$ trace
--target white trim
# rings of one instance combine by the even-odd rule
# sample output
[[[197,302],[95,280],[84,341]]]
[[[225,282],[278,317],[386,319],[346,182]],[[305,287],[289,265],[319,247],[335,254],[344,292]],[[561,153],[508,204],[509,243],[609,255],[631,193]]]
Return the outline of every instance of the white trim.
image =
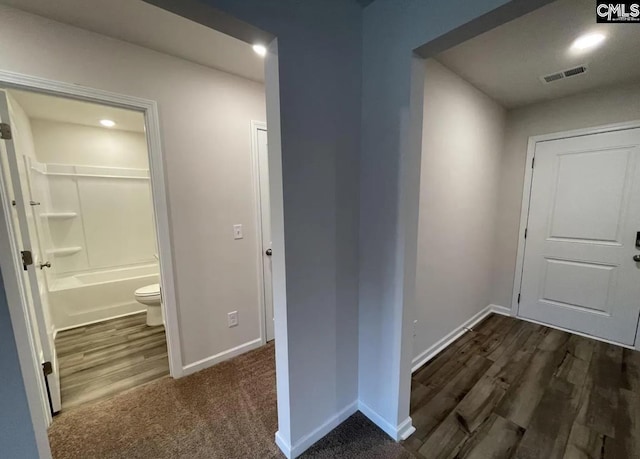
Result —
[[[275,442],[276,444],[287,459],[293,459],[291,445],[288,444],[285,439],[281,436],[280,431],[277,431],[275,435]]]
[[[416,430],[412,424],[412,420],[409,416],[401,423],[397,427],[390,424],[381,416],[362,401],[358,401],[358,410],[367,417],[395,441],[400,441],[406,439]]]
[[[252,183],[255,205],[255,217],[256,239],[259,250],[257,252],[258,279],[259,297],[259,312],[260,336],[263,345],[267,343],[266,316],[265,281],[264,276],[263,248],[262,227],[262,217],[260,183],[259,161],[258,152],[258,130],[267,130],[266,122],[251,120],[250,124],[251,132],[251,153],[252,175]]]
[[[491,312],[497,314],[507,316],[513,316],[511,309],[507,307],[494,304],[490,304],[489,306],[491,310]]]
[[[143,176],[129,176],[107,175],[88,174],[70,173],[58,173],[53,172],[49,173],[44,173],[45,175],[52,176],[71,177],[94,178],[116,179],[139,180],[149,180],[149,177]]]
[[[460,337],[493,312],[504,314],[504,312],[501,308],[500,311],[496,310],[494,305],[488,305],[466,321],[417,356],[412,361],[412,373],[414,373]]]
[[[176,293],[174,281],[175,277],[168,202],[168,194],[166,187],[163,154],[161,143],[159,115],[156,101],[149,101],[145,111],[145,121],[149,155],[150,173],[158,249],[159,253],[160,281],[162,296],[162,306],[164,313],[167,344],[171,377],[178,378],[182,376],[182,362],[181,345]],[[134,98],[142,105],[146,102],[142,99]]]
[[[532,139],[536,142],[540,142],[563,139],[602,133],[640,128],[640,120],[632,120],[634,121],[623,122],[590,127],[550,133],[538,135],[529,138]]]
[[[518,240],[518,245],[512,294],[511,309],[513,315],[519,317],[519,311],[518,296],[521,290],[526,242],[524,235],[524,231],[528,224],[528,220],[531,188],[534,168],[530,167],[534,156],[537,143],[542,142],[601,133],[623,130],[638,128],[640,127],[640,120],[633,121],[586,128],[552,133],[534,136],[529,137],[526,157],[520,220]],[[640,344],[637,338],[636,343]]]
[[[397,429],[398,441],[403,441],[410,437],[416,430],[412,423],[412,418],[408,417],[401,423],[400,423]]]
[[[154,101],[42,78],[0,70],[0,84],[3,88],[27,90],[104,104],[144,112],[145,122],[156,229],[160,262],[163,305],[165,315],[167,343],[171,376],[175,378],[182,376],[182,363],[175,289],[167,195],[161,143],[160,128],[157,103]],[[12,314],[12,323],[16,337],[28,336],[28,327],[24,321],[16,319]],[[43,421],[48,424],[45,414],[33,407],[30,402],[31,414],[35,425]],[[39,444],[49,443],[45,432],[35,428]],[[14,253],[3,251],[0,257],[5,263],[14,262]],[[39,389],[25,376],[25,386],[28,393]],[[10,285],[18,279],[7,275],[5,286],[9,291],[16,286]],[[27,343],[21,338],[17,341],[21,347],[26,345],[33,346],[33,342]],[[28,352],[25,348],[19,350],[23,356]],[[27,395],[30,400],[37,395],[31,393]]]
[[[513,314],[517,316],[519,312],[519,308],[518,297],[520,293],[523,271],[522,273],[526,241],[524,235],[524,231],[528,225],[528,220],[530,196],[533,173],[532,163],[535,151],[536,140],[533,137],[528,140],[527,152],[525,166],[524,180],[520,220],[518,232],[518,244],[515,269],[514,282],[512,293],[511,309]]]
[[[263,345],[261,337],[243,344],[206,358],[184,366],[182,370],[182,375],[185,376],[189,375],[210,367],[216,364],[257,348]]]
[[[27,300],[20,277],[22,275],[17,256],[10,256],[18,253],[18,248],[15,243],[15,238],[11,237],[14,232],[10,216],[11,210],[2,174],[0,172],[0,196],[2,211],[0,215],[0,267],[2,274],[5,294],[7,302],[23,380],[39,455],[41,459],[52,458],[48,440],[47,429],[51,420],[51,415],[44,380],[40,366],[35,343],[36,339],[33,335],[27,310],[24,306]]]
[[[299,456],[315,443],[324,437],[348,418],[358,411],[359,401],[354,401],[326,421],[320,426],[308,434],[304,436],[291,447],[280,435],[278,430],[275,435],[275,442],[288,459],[293,459]]]

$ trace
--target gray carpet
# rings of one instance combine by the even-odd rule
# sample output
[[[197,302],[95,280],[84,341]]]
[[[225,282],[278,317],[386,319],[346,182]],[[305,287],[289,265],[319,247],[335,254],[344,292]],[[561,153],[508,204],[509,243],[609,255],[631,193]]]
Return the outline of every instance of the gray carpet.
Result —
[[[274,351],[273,344],[261,348],[179,380],[165,378],[106,400],[73,409],[56,416],[49,434],[54,459],[167,458],[284,458],[273,442],[277,425]],[[358,412],[304,454],[304,458],[409,458],[413,457],[402,446],[394,442]]]

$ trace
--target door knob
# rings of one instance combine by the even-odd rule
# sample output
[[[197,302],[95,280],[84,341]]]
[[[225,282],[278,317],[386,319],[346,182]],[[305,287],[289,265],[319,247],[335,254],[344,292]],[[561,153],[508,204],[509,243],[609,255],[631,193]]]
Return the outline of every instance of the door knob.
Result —
[[[272,256],[272,252],[273,253],[271,248],[270,248],[266,250],[265,253],[268,256]],[[640,259],[639,260],[640,262]]]
[[[51,263],[48,261],[44,263],[39,263],[39,267],[41,270],[45,268],[51,268]]]
[[[640,254],[636,255],[635,256],[634,254],[633,259],[635,262],[640,262]]]

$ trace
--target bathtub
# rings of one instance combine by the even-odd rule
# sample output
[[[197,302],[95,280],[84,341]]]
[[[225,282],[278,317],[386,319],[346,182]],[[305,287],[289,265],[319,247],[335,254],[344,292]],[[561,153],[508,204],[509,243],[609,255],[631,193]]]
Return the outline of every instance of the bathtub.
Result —
[[[159,282],[159,267],[157,263],[80,273],[58,278],[49,283],[48,296],[54,327],[57,330],[72,328],[127,314],[146,311],[146,307],[136,302],[134,296],[135,290],[143,286]]]

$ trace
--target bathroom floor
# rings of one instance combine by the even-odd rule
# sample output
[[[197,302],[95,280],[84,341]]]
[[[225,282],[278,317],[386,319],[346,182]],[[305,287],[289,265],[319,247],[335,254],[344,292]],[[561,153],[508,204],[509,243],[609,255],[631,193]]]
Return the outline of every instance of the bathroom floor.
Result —
[[[59,361],[61,384],[62,410],[67,410],[83,404],[107,398],[165,376],[169,374],[169,367],[164,326],[152,327],[146,326],[146,313],[140,313],[60,332],[56,338],[55,344]]]

